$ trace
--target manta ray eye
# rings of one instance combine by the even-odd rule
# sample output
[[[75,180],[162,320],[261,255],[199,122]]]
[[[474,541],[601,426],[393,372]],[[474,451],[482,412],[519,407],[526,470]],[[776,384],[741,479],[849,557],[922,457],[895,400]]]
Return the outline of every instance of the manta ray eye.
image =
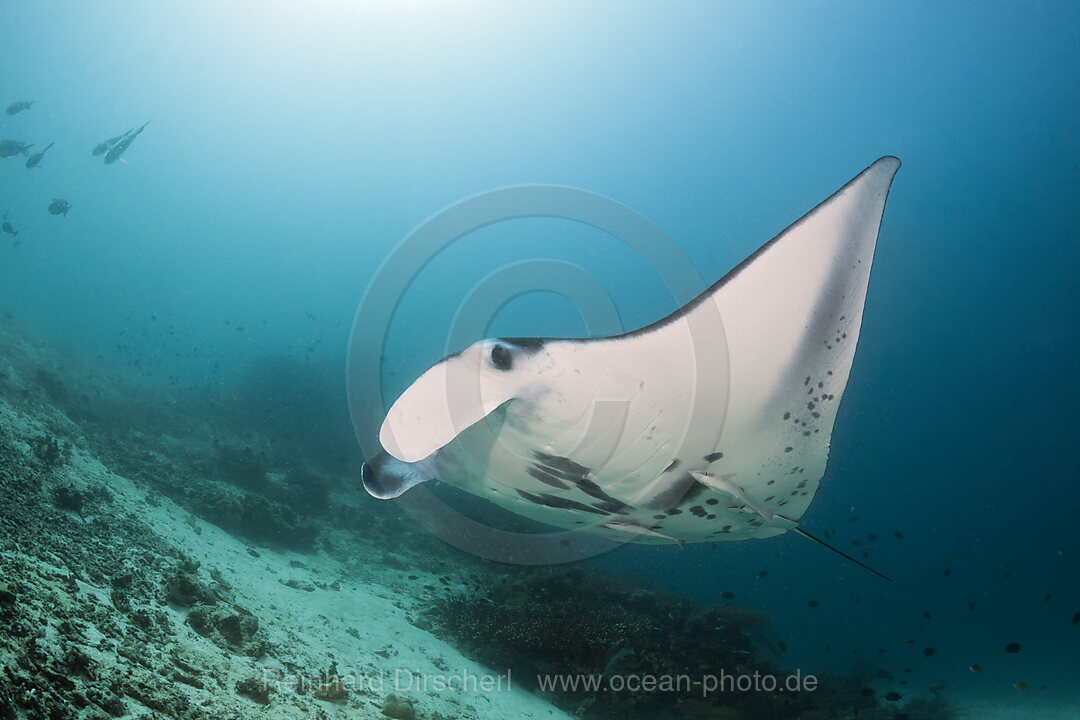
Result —
[[[490,351],[490,361],[495,368],[501,371],[507,371],[511,369],[513,364],[513,359],[510,350],[501,344],[495,344]]]

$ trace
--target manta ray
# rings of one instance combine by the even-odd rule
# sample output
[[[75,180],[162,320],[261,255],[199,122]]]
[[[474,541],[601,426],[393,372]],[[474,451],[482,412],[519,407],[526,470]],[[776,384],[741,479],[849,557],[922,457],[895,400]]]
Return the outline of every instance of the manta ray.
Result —
[[[426,369],[392,404],[379,431],[382,452],[366,461],[362,472],[365,489],[377,499],[396,498],[419,484],[437,479],[546,525],[598,534],[618,541],[679,544],[764,538],[795,530],[814,497],[826,469],[833,426],[852,369],[873,258],[887,195],[901,161],[888,155],[881,158],[681,308],[643,328],[606,338],[486,338]]]

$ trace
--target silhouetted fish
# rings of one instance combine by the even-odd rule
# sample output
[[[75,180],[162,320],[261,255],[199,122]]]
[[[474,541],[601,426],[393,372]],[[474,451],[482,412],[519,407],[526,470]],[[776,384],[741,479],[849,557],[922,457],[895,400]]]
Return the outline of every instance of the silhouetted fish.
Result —
[[[14,101],[6,109],[6,115],[15,115],[23,111],[31,108],[36,101]]]
[[[1005,650],[1007,653],[1016,654],[1021,651],[1021,645],[1015,642],[1011,642],[1005,646]]]
[[[123,136],[121,140],[107,151],[104,160],[104,164],[111,164],[120,158],[149,123],[147,120],[138,130],[130,131]]]
[[[93,156],[98,156],[107,152],[124,138],[125,136],[134,131],[134,128],[121,135],[110,138],[96,145],[92,153]]]
[[[39,152],[29,156],[26,162],[26,167],[30,169],[38,167],[45,154],[55,143],[51,143]]]
[[[8,139],[0,141],[0,158],[5,158],[20,154],[26,155],[33,144],[28,144],[15,140]]]

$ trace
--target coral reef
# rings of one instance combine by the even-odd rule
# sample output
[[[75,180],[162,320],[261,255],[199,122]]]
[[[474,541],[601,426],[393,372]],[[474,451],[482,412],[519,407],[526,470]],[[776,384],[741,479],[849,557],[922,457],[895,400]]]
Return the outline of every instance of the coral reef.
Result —
[[[413,720],[416,716],[415,710],[412,701],[406,698],[391,693],[386,696],[381,709],[382,714],[390,718],[397,720]]]
[[[436,598],[417,620],[454,640],[463,651],[492,668],[511,668],[516,682],[534,685],[557,705],[582,718],[701,720],[765,720],[796,717],[837,720],[853,716],[893,718],[896,711],[881,707],[873,697],[861,692],[866,685],[861,677],[818,677],[811,693],[754,684],[745,692],[691,692],[691,681],[729,676],[788,678],[794,676],[774,661],[782,646],[771,637],[768,617],[729,603],[700,607],[683,598],[622,586],[612,579],[577,566],[569,569],[522,570],[479,591]],[[644,689],[540,687],[541,676],[612,678],[686,678],[687,686],[657,684],[652,690]],[[950,718],[947,708],[938,706],[932,720]],[[910,704],[909,717],[914,719],[918,708]]]

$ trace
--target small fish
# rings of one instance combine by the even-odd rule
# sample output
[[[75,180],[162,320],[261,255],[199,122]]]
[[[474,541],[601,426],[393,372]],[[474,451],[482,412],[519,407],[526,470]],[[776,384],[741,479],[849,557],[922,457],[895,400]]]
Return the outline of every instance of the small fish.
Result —
[[[7,158],[19,154],[27,155],[29,149],[34,145],[15,140],[8,139],[0,141],[0,158]]]
[[[926,620],[932,619],[932,616],[930,612],[926,611],[922,614]]]
[[[931,647],[926,647],[923,651],[924,656],[929,657],[935,656],[937,652],[935,648]]]
[[[969,611],[975,611],[975,603],[973,602],[969,602],[968,607],[969,607]]]
[[[130,131],[123,136],[120,141],[113,146],[109,148],[105,155],[104,164],[111,164],[120,158],[149,123],[149,120],[136,130]]]
[[[1073,615],[1072,619],[1072,623],[1075,627],[1075,625],[1080,625],[1080,610]]]
[[[622,520],[613,519],[602,523],[605,527],[630,534],[667,539],[677,544],[681,549],[685,548],[685,540],[664,534],[639,524]],[[242,330],[242,327],[238,327],[237,330]]]
[[[946,685],[944,682],[940,681],[935,683],[930,687],[931,691],[935,693],[939,693],[945,689]]]
[[[906,644],[915,644],[916,640],[915,638],[905,638],[903,642]]]
[[[26,162],[26,168],[30,169],[38,167],[45,154],[55,143],[51,143],[39,152],[29,156]]]
[[[92,156],[99,156],[106,153],[128,134],[134,130],[134,128],[123,134],[103,141],[96,146],[92,152]]]
[[[894,530],[893,533],[894,537],[899,540],[899,539],[903,539],[903,534],[898,530]]]
[[[903,699],[903,697],[900,693],[894,692],[890,692],[885,695],[885,699],[890,702],[897,702]]]
[[[23,111],[31,108],[36,101],[17,101],[10,103],[6,110],[6,115],[15,115]]]
[[[807,603],[809,607],[813,608],[818,607],[819,603],[819,601],[815,600],[811,600]]]
[[[1044,602],[1048,602],[1047,603],[1051,602],[1052,598],[1052,594],[1048,593],[1047,593],[1044,598]]]
[[[981,665],[974,664],[969,666],[969,670],[974,674],[978,674],[982,672]]]
[[[48,213],[55,215],[63,214],[66,218],[66,216],[71,207],[70,203],[66,199],[60,198],[54,198],[48,207]]]
[[[740,486],[731,481],[732,475],[716,475],[707,471],[691,470],[690,475],[707,487],[720,493],[728,495],[746,511],[760,515],[767,522],[772,522],[775,516],[774,511],[751,500]]]
[[[1013,683],[1013,687],[1018,690],[1025,691],[1029,689],[1029,687],[1026,683],[1022,682]]]
[[[876,693],[874,689],[868,687],[864,687],[858,691],[860,696],[867,697],[873,697]]]
[[[943,572],[943,576],[947,577],[951,576],[952,572],[951,568],[946,568]]]
[[[1016,642],[1011,642],[1006,645],[1005,650],[1007,653],[1014,654],[1018,654],[1022,649],[1020,644]]]
[[[14,229],[10,222],[5,221],[0,228],[3,232],[12,236],[13,238],[17,236],[18,231]]]
[[[720,597],[723,599],[730,600],[735,598],[736,594],[731,591],[722,592]]]
[[[768,571],[764,570],[763,570],[758,573],[758,577],[760,578],[764,578],[768,575]]]

